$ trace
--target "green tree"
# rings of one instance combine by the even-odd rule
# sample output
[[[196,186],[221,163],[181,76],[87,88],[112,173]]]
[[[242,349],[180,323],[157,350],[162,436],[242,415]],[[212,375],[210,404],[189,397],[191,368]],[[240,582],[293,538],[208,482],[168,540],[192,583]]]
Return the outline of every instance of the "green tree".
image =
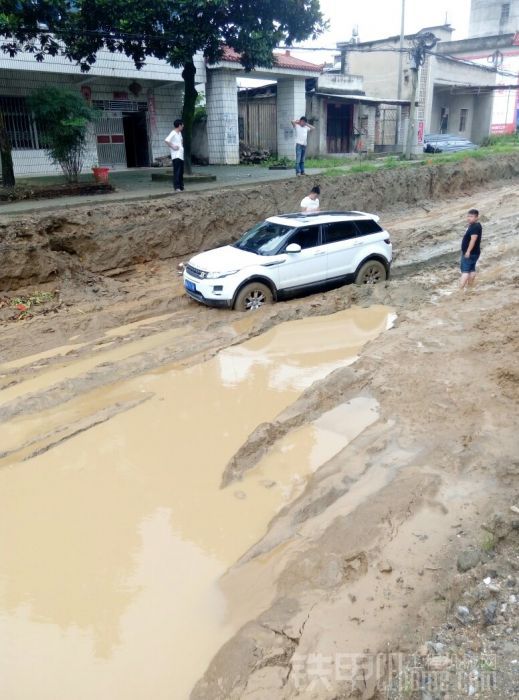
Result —
[[[132,57],[137,68],[142,67],[149,56],[165,60],[174,67],[181,68],[184,82],[184,98],[183,111],[186,166],[190,167],[191,135],[197,97],[194,55],[200,51],[209,63],[215,63],[221,58],[225,44],[236,51],[244,68],[251,71],[255,66],[270,67],[273,62],[273,49],[282,42],[290,46],[293,42],[316,37],[325,27],[318,0],[155,0],[151,2],[136,0],[20,0],[8,2],[0,2],[0,34],[5,37],[1,48],[12,54],[19,50],[28,50],[40,61],[47,55],[62,51],[69,59],[78,62],[85,72],[95,63],[97,52],[103,48]],[[11,12],[4,12],[7,5],[11,6]]]
[[[45,87],[34,92],[29,98],[29,105],[36,118],[38,124],[42,130],[43,141],[46,149],[53,161],[60,166],[69,182],[77,182],[79,174],[82,168],[86,146],[86,140],[88,127],[94,116],[94,111],[85,101],[82,96],[67,89],[56,87]]]

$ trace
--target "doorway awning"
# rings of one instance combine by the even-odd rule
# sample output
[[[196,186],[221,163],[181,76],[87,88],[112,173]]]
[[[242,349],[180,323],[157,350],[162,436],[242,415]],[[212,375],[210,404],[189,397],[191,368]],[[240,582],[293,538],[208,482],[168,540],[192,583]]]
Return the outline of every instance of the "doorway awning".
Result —
[[[322,92],[316,92],[315,95],[320,97],[324,97],[336,101],[341,101],[350,103],[352,102],[366,104],[380,104],[401,105],[410,105],[410,100],[401,100],[390,98],[378,98],[355,94],[333,94]]]

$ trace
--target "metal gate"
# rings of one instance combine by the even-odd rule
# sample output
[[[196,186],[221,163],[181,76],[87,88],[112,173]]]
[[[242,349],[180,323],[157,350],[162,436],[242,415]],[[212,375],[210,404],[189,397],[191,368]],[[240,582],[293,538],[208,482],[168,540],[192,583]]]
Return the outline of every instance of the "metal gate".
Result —
[[[94,124],[94,132],[96,140],[98,161],[99,165],[124,167],[128,165],[128,160],[124,124],[124,115],[139,113],[145,113],[146,127],[143,137],[145,141],[144,147],[149,151],[149,122],[148,105],[146,101],[138,101],[126,99],[119,100],[97,100],[92,103],[99,111],[99,115]]]
[[[394,147],[396,142],[396,133],[398,112],[398,108],[394,107],[381,107],[378,133],[378,137],[375,146],[383,147],[388,146]],[[382,147],[380,150],[384,150]]]
[[[98,161],[99,165],[108,166],[126,166],[127,162],[125,144],[122,112],[110,111],[104,111],[101,116],[96,119],[94,123],[94,132],[96,137]]]

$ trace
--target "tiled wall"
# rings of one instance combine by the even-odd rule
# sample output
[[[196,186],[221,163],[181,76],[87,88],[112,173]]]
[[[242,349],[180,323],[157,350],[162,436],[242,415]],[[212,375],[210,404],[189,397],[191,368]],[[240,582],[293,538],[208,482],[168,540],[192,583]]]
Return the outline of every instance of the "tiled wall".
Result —
[[[26,96],[36,89],[50,85],[65,87],[77,92],[84,86],[91,87],[91,100],[113,100],[115,92],[128,93],[128,100],[148,103],[148,131],[151,163],[155,157],[168,154],[168,150],[164,140],[173,127],[174,118],[180,117],[182,108],[183,83],[174,83],[156,88],[148,81],[141,81],[142,90],[138,96],[132,95],[128,90],[129,81],[126,77],[110,78],[96,78],[87,74],[79,84],[76,76],[51,74],[43,72],[15,71],[0,70],[0,95],[11,96]],[[53,163],[43,149],[13,149],[14,174],[19,176],[28,175],[61,174],[61,169]],[[87,173],[98,160],[95,131],[91,126],[89,133],[83,171]]]
[[[207,123],[209,161],[212,164],[239,164],[239,156],[238,105],[236,75],[234,71],[217,70],[209,73],[206,91]]]
[[[295,159],[295,131],[291,124],[291,120],[298,119],[305,114],[306,107],[305,78],[280,79],[277,84],[277,123],[278,145],[278,158],[287,157],[291,159]]]

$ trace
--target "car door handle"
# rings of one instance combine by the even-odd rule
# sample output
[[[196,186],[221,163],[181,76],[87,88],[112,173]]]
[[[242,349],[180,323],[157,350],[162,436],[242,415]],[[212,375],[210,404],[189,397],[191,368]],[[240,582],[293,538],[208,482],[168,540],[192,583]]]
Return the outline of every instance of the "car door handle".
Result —
[[[325,251],[321,251],[323,252],[317,252],[312,255],[315,257],[325,255]]]

